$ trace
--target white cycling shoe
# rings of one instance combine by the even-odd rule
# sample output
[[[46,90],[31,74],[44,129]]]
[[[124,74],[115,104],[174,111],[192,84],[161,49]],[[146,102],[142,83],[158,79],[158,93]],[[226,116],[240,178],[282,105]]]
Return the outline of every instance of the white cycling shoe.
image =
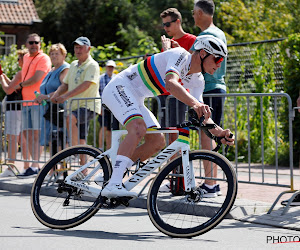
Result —
[[[101,195],[102,196],[109,198],[124,197],[137,197],[137,194],[134,192],[130,192],[123,187],[122,184],[110,184],[112,185],[108,185],[102,190]]]

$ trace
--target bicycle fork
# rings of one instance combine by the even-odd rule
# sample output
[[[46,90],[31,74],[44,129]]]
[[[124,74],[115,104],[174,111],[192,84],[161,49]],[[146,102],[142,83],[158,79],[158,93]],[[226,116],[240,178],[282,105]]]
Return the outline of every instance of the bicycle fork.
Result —
[[[195,178],[193,166],[191,161],[189,161],[189,146],[188,146],[181,148],[182,162],[184,179],[185,191],[188,192],[192,191],[192,187],[195,187]]]

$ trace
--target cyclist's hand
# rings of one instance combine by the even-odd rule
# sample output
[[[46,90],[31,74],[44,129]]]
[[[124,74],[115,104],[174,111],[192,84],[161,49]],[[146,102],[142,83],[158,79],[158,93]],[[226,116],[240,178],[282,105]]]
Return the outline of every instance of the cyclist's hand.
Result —
[[[222,144],[225,144],[230,146],[234,145],[235,137],[232,132],[228,129],[224,129],[226,130],[221,131],[216,135],[215,133],[215,135],[219,137],[226,137],[221,140]]]
[[[201,103],[198,104],[193,106],[193,108],[197,114],[200,119],[203,115],[206,121],[207,120],[209,119],[211,115],[211,111],[208,105]]]

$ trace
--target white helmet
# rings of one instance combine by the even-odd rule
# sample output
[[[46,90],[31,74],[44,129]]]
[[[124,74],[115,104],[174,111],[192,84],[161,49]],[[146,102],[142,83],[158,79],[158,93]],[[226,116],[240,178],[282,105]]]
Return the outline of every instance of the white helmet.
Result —
[[[225,43],[223,41],[216,37],[211,35],[201,35],[196,38],[196,41],[194,46],[195,50],[199,50],[204,49],[207,53],[217,55],[215,56],[227,57],[227,47]]]

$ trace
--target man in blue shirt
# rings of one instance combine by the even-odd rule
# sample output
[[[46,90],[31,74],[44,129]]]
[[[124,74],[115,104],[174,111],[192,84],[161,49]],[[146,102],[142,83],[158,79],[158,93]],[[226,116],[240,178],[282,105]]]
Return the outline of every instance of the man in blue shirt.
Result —
[[[215,5],[213,0],[200,0],[195,2],[193,11],[192,12],[195,24],[195,25],[201,29],[199,36],[206,35],[212,35],[218,38],[227,44],[226,39],[224,32],[213,24],[213,17],[215,9]],[[221,64],[220,68],[217,69],[213,75],[203,72],[202,73],[204,77],[205,81],[205,88],[203,94],[226,93],[225,77],[226,69],[227,58],[225,58]],[[212,118],[217,125],[220,125],[223,112],[224,100],[226,99],[223,97],[204,97],[203,99],[205,104],[206,104],[213,108],[212,114]],[[217,195],[221,195],[219,188],[215,181],[210,180],[206,180],[205,185],[212,197],[216,197]],[[202,148],[210,150],[216,147],[215,141],[214,141],[209,138],[202,132],[201,135],[201,142]],[[195,51],[194,44],[190,50],[190,52]]]

